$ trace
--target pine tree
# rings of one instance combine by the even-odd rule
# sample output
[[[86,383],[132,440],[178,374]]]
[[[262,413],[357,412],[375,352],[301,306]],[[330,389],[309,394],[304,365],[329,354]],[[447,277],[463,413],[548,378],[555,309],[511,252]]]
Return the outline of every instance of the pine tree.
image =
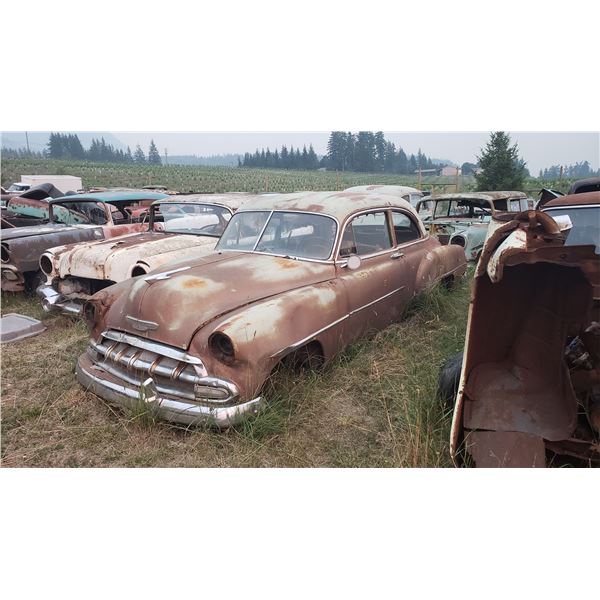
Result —
[[[139,143],[136,147],[136,149],[133,157],[134,163],[139,164],[145,164],[146,162],[146,158],[143,151],[140,146]]]
[[[510,136],[504,132],[491,132],[490,139],[478,159],[482,171],[475,175],[478,191],[491,190],[519,190],[523,187],[525,176],[525,162],[519,158],[517,145],[511,146]]]
[[[383,172],[385,169],[386,147],[386,142],[383,131],[376,132],[374,137],[375,155],[375,170],[378,172]]]
[[[160,165],[162,164],[161,157],[152,138],[149,148],[148,155],[148,164]]]

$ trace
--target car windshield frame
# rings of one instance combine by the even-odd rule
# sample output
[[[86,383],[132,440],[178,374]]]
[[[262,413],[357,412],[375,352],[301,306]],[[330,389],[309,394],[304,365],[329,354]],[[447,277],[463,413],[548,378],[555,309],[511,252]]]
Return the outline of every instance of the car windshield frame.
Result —
[[[213,237],[217,239],[221,237],[234,215],[234,211],[228,207],[221,204],[206,202],[188,202],[160,201],[150,205],[149,216],[149,231],[153,231],[161,233],[168,233],[180,235],[191,235]],[[169,229],[165,226],[168,221],[163,220],[165,215],[161,221],[156,220],[156,213],[161,205],[174,206],[196,206],[209,207],[221,210],[229,214],[229,219],[221,233],[213,233],[190,229]],[[155,223],[161,223],[164,225],[159,229],[155,228]]]
[[[334,216],[322,213],[307,211],[278,209],[252,210],[239,211],[234,214],[227,226],[215,248],[215,251],[220,252],[227,251],[266,255],[313,262],[330,262],[337,244],[340,229],[338,220]],[[261,244],[264,240],[264,236],[274,216],[278,215],[296,215],[311,216],[317,219],[327,219],[331,221],[334,227],[331,238],[331,245],[326,257],[320,258],[308,256],[297,253],[264,251],[259,248]],[[223,245],[227,240],[227,234],[229,229],[234,226],[241,219],[250,214],[259,215],[266,215],[265,222],[258,226],[258,232],[248,237],[254,237],[254,241],[251,248],[247,247],[227,247]],[[305,224],[299,228],[310,226]]]

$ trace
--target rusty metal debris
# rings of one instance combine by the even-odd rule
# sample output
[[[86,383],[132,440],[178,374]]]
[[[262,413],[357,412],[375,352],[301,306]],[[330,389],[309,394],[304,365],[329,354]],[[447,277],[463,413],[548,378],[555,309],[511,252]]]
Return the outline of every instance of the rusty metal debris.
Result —
[[[498,215],[493,219],[475,275],[470,308],[464,358],[452,425],[451,452],[456,464],[474,462],[476,466],[543,466],[547,453],[563,454],[591,461],[599,461],[600,339],[600,269],[599,250],[594,241],[600,239],[600,192],[554,198],[546,204],[543,212],[530,210],[516,215]],[[581,219],[581,210],[588,211]]]
[[[390,194],[346,191],[263,196],[240,208],[231,219],[213,254],[166,266],[149,275],[122,282],[98,292],[84,306],[83,315],[91,330],[90,348],[79,359],[76,372],[80,383],[102,397],[121,406],[131,406],[143,397],[163,418],[185,424],[209,423],[226,428],[256,411],[264,402],[260,391],[275,367],[285,360],[326,362],[362,334],[382,328],[399,317],[412,296],[438,282],[461,277],[467,268],[463,250],[456,246],[443,246],[426,232],[411,204]]]

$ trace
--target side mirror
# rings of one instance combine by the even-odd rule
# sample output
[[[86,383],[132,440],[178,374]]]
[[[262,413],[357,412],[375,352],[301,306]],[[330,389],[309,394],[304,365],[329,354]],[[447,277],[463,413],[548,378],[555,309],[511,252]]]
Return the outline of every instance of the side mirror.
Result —
[[[362,261],[360,257],[361,256],[355,255],[357,254],[353,254],[348,257],[346,266],[350,270],[357,270],[361,265]]]

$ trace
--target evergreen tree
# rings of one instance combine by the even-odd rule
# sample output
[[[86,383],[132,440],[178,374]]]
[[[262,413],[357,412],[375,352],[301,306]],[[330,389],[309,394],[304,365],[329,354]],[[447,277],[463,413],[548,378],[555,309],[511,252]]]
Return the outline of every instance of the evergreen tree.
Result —
[[[397,172],[401,174],[408,174],[409,170],[408,158],[406,154],[401,147],[398,152],[397,161]]]
[[[139,164],[145,164],[146,162],[146,158],[143,151],[138,143],[133,158],[134,159],[134,163]]]
[[[379,172],[383,172],[385,170],[386,154],[386,142],[383,131],[376,132],[374,137],[375,155],[375,171]]]
[[[161,158],[157,148],[152,138],[149,148],[148,155],[148,164],[161,165],[162,163]]]
[[[491,190],[519,190],[523,187],[525,175],[525,162],[519,158],[517,144],[511,146],[510,136],[504,132],[491,132],[490,139],[478,159],[482,172],[475,175],[478,191]]]
[[[318,158],[315,152],[312,144],[310,144],[308,152],[308,166],[307,168],[311,170],[315,170],[319,168],[319,163]]]
[[[281,156],[280,154],[281,160],[281,165],[283,169],[288,169],[289,167],[289,153],[287,148],[284,144],[281,149]]]

